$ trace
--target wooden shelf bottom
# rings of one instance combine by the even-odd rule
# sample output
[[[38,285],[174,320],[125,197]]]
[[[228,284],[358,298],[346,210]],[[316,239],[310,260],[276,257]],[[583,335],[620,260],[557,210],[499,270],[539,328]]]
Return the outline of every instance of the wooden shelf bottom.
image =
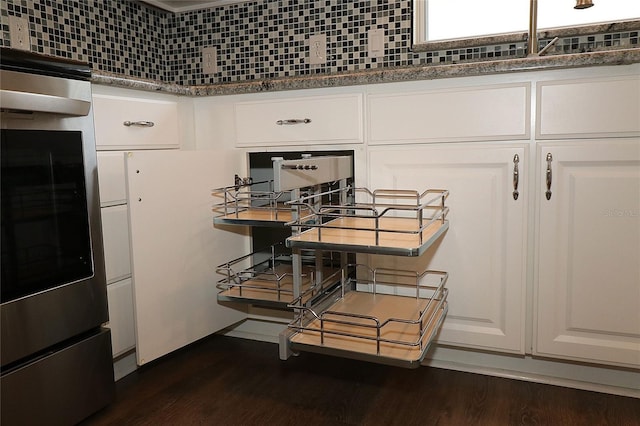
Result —
[[[372,321],[358,318],[342,318],[358,325],[337,324],[328,321],[324,321],[324,338],[322,342],[321,331],[320,319],[315,319],[303,330],[297,332],[291,338],[291,343],[319,347],[330,350],[353,352],[410,362],[414,362],[422,360],[431,340],[435,334],[446,310],[446,301],[439,307],[435,300],[428,308],[429,299],[418,299],[410,297],[366,293],[353,291],[348,293],[326,311],[364,315],[377,318],[381,324],[392,318],[399,318],[417,320],[424,309],[428,309],[424,319],[433,319],[426,325],[427,329],[422,338],[422,349],[420,345],[420,325],[392,322],[380,327],[380,339],[404,342],[408,344],[380,342],[379,353],[376,339],[377,329],[365,326],[376,324]],[[332,315],[324,314],[329,318],[338,318]],[[417,343],[412,347],[410,343]]]
[[[218,299],[223,300],[248,301],[258,304],[261,302],[274,302],[281,303],[285,305],[290,304],[294,301],[293,292],[293,277],[291,265],[282,264],[276,266],[272,273],[264,274],[262,279],[259,275],[255,278],[243,281],[241,285],[226,284],[229,288],[218,293]],[[306,299],[304,296],[301,302],[305,303],[314,295],[309,291],[312,285],[311,278],[314,268],[310,266],[303,265],[302,271],[301,294],[307,293]],[[325,278],[336,272],[336,269],[326,268],[322,271]],[[278,281],[273,273],[277,274],[281,277]]]

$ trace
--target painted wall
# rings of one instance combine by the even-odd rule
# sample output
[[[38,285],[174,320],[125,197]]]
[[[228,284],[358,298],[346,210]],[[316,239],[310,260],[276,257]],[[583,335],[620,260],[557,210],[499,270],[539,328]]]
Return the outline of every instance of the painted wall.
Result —
[[[98,70],[124,76],[188,85],[246,81],[305,75],[330,74],[369,69],[431,64],[443,64],[474,60],[522,56],[526,45],[519,43],[431,52],[415,53],[411,51],[411,0],[338,1],[334,0],[258,0],[245,3],[176,14],[156,9],[138,1],[114,0],[0,0],[1,45],[10,46],[8,15],[26,16],[29,20],[32,51],[89,62]],[[638,31],[564,39],[559,45],[564,52],[582,51],[595,47],[619,45],[638,46]],[[308,35],[326,32],[329,55],[327,65],[308,65],[305,60],[308,50]],[[386,53],[384,58],[368,58],[367,53],[367,31],[372,28],[384,28],[386,33]],[[201,48],[215,45],[218,49],[218,72],[212,75],[202,75]]]

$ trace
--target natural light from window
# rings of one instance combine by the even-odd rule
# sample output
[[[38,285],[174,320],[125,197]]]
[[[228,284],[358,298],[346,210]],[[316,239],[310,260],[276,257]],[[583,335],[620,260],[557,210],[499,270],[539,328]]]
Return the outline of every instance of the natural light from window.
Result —
[[[422,9],[426,17],[426,41],[436,41],[528,31],[530,0],[413,0],[422,3],[416,10]],[[576,0],[538,0],[538,29],[544,29],[583,25],[614,21],[640,19],[640,0],[594,0],[594,6],[588,9],[578,10],[574,9]]]

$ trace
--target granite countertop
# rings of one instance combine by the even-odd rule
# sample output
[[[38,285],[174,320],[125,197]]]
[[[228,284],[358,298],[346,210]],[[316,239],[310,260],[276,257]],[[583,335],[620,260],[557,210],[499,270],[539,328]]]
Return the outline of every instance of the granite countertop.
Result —
[[[92,83],[127,88],[189,96],[204,96],[227,95],[307,89],[422,80],[485,75],[530,71],[562,69],[570,68],[640,63],[640,48],[591,52],[494,60],[441,65],[433,64],[400,68],[384,68],[338,74],[300,76],[267,80],[188,86],[124,77],[96,71],[93,74]]]

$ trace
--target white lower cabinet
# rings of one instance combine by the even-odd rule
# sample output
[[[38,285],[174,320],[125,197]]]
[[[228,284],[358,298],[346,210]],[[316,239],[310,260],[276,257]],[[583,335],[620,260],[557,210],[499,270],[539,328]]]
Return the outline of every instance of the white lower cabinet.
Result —
[[[124,280],[113,283],[107,286],[107,292],[109,312],[109,321],[108,326],[111,330],[112,346],[113,357],[117,357],[135,348],[135,333],[133,313],[133,303],[132,296],[131,279],[129,278]]]
[[[539,213],[536,286],[536,326],[535,355],[634,367],[640,366],[640,140],[608,139],[573,142],[551,142],[538,144],[539,169]]]
[[[527,181],[526,176],[527,150],[523,144],[490,145],[464,145],[433,145],[369,148],[369,186],[377,188],[423,188],[427,182],[432,188],[447,188],[450,192],[447,202],[451,209],[448,218],[451,225],[446,235],[420,258],[378,257],[371,260],[376,264],[414,270],[432,269],[449,271],[449,311],[436,342],[443,344],[514,353],[525,353],[524,336],[526,265]],[[514,157],[518,155],[518,198],[514,200]]]

